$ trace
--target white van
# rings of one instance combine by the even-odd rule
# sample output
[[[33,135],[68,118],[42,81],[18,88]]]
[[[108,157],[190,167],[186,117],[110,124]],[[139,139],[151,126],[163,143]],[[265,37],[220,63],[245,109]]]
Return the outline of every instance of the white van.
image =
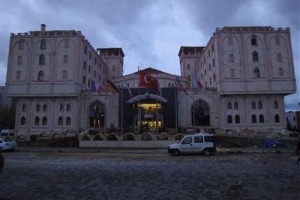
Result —
[[[176,156],[182,154],[189,154],[202,153],[205,155],[210,155],[216,152],[216,148],[214,140],[214,135],[206,133],[197,133],[197,134],[185,136],[182,140],[177,143],[169,145],[168,152]]]
[[[14,138],[16,135],[14,130],[10,129],[2,129],[0,134],[0,138]]]

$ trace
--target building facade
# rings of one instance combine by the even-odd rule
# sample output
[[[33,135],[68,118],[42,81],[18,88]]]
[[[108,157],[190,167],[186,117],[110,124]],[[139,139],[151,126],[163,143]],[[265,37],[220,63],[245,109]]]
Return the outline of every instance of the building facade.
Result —
[[[286,127],[284,96],[296,92],[296,84],[291,44],[290,33],[289,29],[266,27],[229,27],[217,28],[205,47],[190,47],[182,46],[179,51],[179,58],[181,75],[178,79],[186,91],[179,91],[176,87],[176,76],[151,68],[142,69],[157,79],[161,89],[160,93],[144,87],[139,87],[139,71],[123,76],[123,64],[125,55],[121,48],[93,48],[86,38],[78,31],[71,30],[47,31],[45,25],[41,25],[41,30],[27,33],[11,34],[10,41],[6,84],[8,96],[16,100],[17,105],[15,128],[19,134],[25,135],[74,131],[78,132],[91,129],[100,129],[112,126],[124,129],[132,126],[147,125],[154,130],[160,127],[172,128],[185,127],[202,127],[222,130],[231,129],[280,130]],[[107,89],[108,82],[113,84],[120,89],[113,91]]]

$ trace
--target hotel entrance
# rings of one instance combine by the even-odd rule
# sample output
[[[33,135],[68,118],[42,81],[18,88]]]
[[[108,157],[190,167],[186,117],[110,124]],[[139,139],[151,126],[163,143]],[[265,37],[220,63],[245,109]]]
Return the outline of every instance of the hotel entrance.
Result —
[[[156,95],[147,93],[145,94],[136,96],[128,100],[127,103],[131,103],[133,114],[133,126],[138,126],[136,127],[142,126],[150,130],[156,130],[164,126],[164,106],[167,101],[166,99],[158,95]]]

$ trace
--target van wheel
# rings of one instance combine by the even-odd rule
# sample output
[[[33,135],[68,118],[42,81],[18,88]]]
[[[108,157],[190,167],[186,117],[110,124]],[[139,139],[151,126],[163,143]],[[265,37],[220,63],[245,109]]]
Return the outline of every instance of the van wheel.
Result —
[[[204,149],[203,153],[206,157],[207,156],[211,155],[211,153],[209,149]]]
[[[173,150],[173,155],[175,156],[179,156],[180,155],[180,151],[178,150]]]

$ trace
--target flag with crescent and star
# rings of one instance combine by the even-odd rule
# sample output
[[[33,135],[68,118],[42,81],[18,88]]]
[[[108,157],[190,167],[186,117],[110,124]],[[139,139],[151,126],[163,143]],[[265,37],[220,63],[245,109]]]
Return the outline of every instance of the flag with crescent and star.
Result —
[[[152,74],[145,72],[147,71],[141,70],[143,71],[139,71],[140,81],[140,86],[142,86],[146,87],[150,89],[157,90],[159,91],[159,85],[157,79],[151,75]]]

